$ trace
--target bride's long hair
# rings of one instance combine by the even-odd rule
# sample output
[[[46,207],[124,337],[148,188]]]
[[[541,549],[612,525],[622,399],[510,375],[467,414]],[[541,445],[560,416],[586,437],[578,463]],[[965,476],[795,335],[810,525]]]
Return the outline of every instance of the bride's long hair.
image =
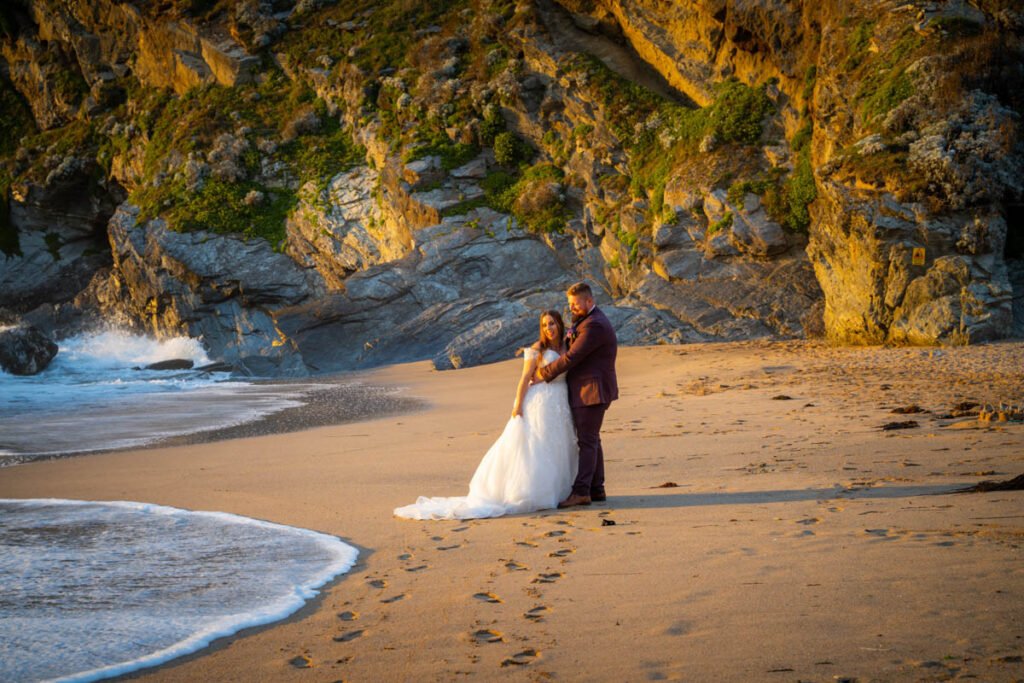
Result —
[[[563,345],[565,341],[565,325],[560,313],[554,310],[547,310],[541,314],[539,320],[540,334],[539,332],[538,344],[541,352],[549,348],[558,351]],[[555,340],[548,340],[545,334],[544,319],[549,316],[554,320],[558,328],[558,332]]]

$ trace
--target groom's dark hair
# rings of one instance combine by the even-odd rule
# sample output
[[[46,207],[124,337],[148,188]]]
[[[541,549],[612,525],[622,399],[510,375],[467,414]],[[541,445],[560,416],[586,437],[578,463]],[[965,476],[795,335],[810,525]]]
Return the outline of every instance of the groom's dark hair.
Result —
[[[592,299],[593,295],[591,287],[585,282],[580,281],[570,286],[567,291],[567,294],[571,296],[577,296],[584,295]]]

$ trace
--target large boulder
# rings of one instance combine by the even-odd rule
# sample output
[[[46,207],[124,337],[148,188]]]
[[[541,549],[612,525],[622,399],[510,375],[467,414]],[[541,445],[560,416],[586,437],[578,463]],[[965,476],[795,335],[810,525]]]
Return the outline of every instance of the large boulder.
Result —
[[[32,326],[17,326],[0,330],[0,369],[14,375],[34,375],[45,369],[57,354],[59,346],[44,333]]]
[[[324,282],[314,270],[301,267],[284,254],[278,253],[264,240],[245,240],[235,236],[210,234],[204,231],[181,233],[170,230],[162,220],[138,222],[138,210],[127,204],[120,207],[108,226],[115,265],[104,287],[98,287],[96,298],[109,315],[126,318],[158,338],[183,335],[201,338],[210,356],[235,366],[241,372],[261,376],[303,376],[309,373],[296,347],[275,324],[275,311],[298,304],[324,292]]]
[[[1008,226],[999,212],[961,211],[939,218],[921,211],[919,206],[904,204],[887,194],[877,197],[858,193],[826,180],[816,206],[820,216],[807,247],[825,298],[824,320],[828,338],[841,343],[959,344],[1007,337],[1013,330],[1012,290],[1004,254]]]

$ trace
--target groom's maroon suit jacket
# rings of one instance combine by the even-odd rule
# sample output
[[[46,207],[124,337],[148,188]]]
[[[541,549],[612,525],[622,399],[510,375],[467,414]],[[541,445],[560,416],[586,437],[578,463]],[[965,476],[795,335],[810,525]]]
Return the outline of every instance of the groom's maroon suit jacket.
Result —
[[[563,372],[567,372],[567,379],[570,405],[574,407],[607,404],[618,398],[618,390],[615,363],[617,352],[617,338],[610,322],[602,311],[595,307],[584,319],[576,324],[576,334],[567,352],[557,360],[541,368],[538,372],[545,381],[550,381]]]

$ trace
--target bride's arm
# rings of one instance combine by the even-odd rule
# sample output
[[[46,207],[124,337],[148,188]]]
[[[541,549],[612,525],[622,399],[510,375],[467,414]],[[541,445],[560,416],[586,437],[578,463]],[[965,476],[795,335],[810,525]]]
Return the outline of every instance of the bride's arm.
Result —
[[[540,353],[533,349],[524,349],[525,357],[523,372],[518,385],[512,413],[512,417],[522,416],[522,404],[531,381],[539,362]]]

